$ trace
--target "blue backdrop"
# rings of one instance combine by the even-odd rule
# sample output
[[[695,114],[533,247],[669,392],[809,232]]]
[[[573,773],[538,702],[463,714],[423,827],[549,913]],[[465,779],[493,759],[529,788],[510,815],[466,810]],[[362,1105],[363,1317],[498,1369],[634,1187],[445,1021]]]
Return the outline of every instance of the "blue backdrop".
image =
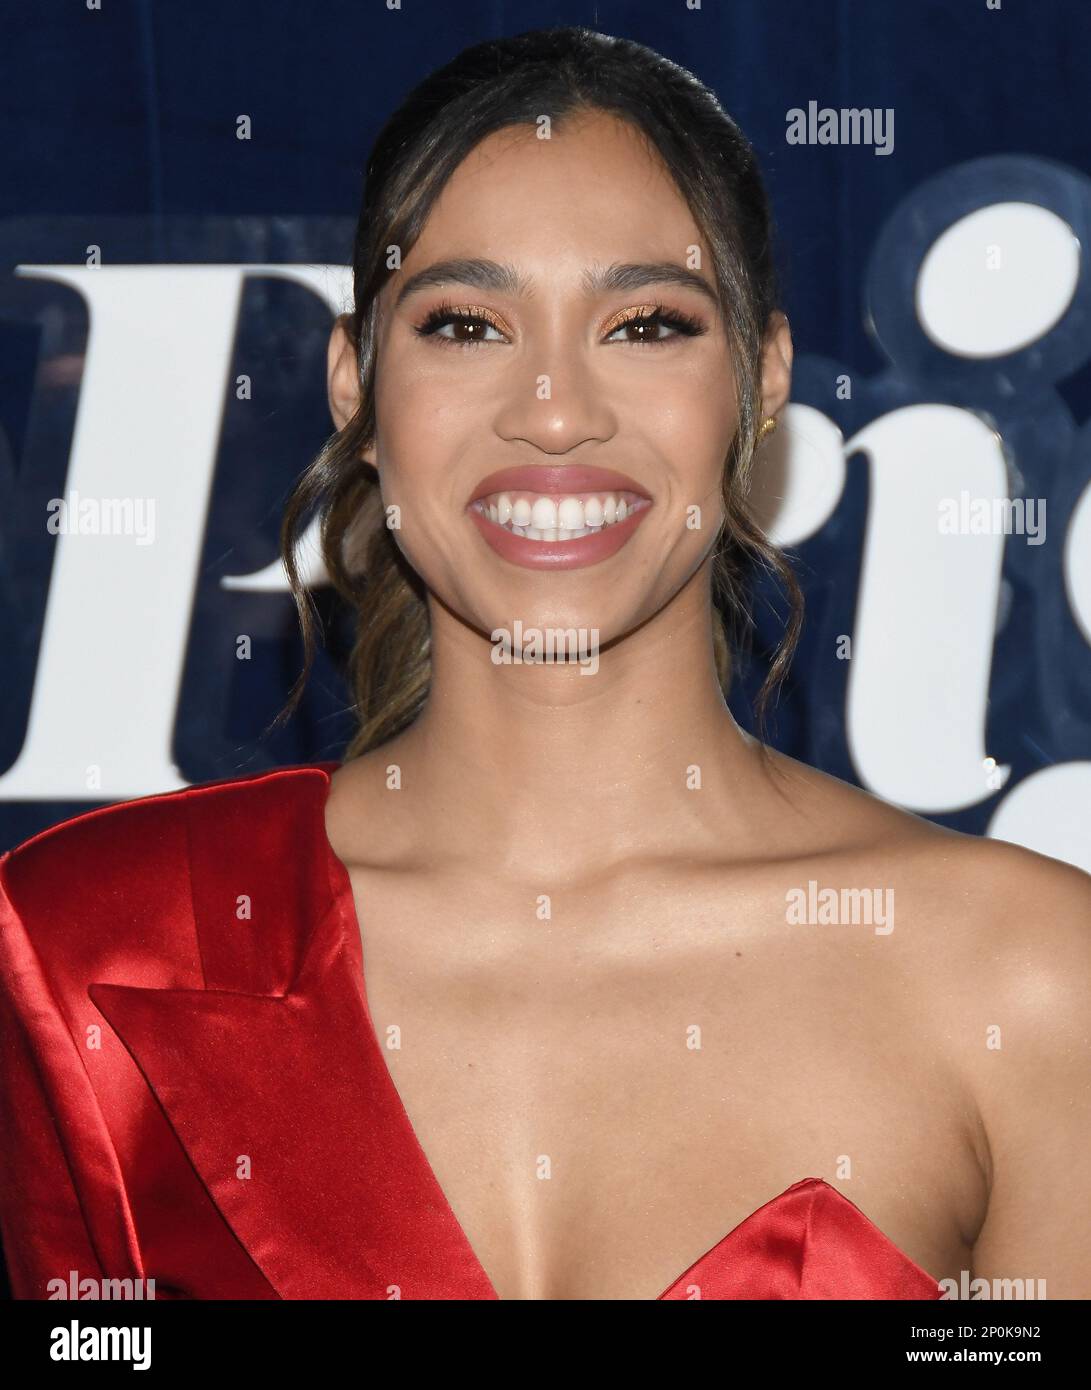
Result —
[[[1086,98],[1091,52],[1091,4],[1058,0],[723,0],[598,4],[404,0],[400,7],[353,3],[102,0],[102,6],[54,2],[8,9],[0,175],[0,773],[27,752],[36,697],[44,701],[36,748],[69,757],[60,727],[100,680],[93,646],[73,672],[62,659],[79,633],[55,630],[56,669],[47,710],[42,688],[47,605],[58,598],[60,538],[44,526],[48,502],[71,487],[73,437],[91,418],[93,394],[118,393],[118,461],[133,464],[120,357],[96,357],[87,292],[42,268],[86,266],[90,246],[111,266],[341,265],[348,259],[365,155],[383,119],[418,79],[473,41],[546,25],[577,22],[648,43],[705,79],[754,142],[766,173],[780,230],[786,299],[798,356],[794,400],[831,420],[847,442],[898,409],[943,404],[974,413],[1002,438],[1015,493],[1049,500],[1049,529],[1043,545],[1004,543],[981,745],[1003,770],[969,803],[914,806],[940,822],[983,833],[1003,800],[1043,769],[1091,767],[1091,667],[1083,551],[1091,533],[1075,516],[1091,476],[1091,319],[1085,249],[1091,242],[1091,144]],[[214,410],[216,426],[208,495],[200,500],[195,561],[181,618],[178,682],[168,727],[172,762],[189,782],[338,754],[353,727],[339,665],[351,634],[345,617],[319,592],[330,640],[298,717],[275,738],[260,739],[301,665],[293,604],[282,592],[223,583],[275,563],[280,515],[290,485],[328,434],[324,360],[331,308],[298,280],[261,273],[244,279]],[[946,228],[976,209],[1011,201],[1050,210],[1070,229],[1079,249],[1062,316],[1030,342],[985,354],[953,352],[922,333],[913,298],[924,258]],[[834,648],[857,624],[875,454],[850,447],[828,516],[797,547],[809,608],[808,629],[771,733],[778,746],[833,773],[864,782],[846,723],[850,662]],[[67,815],[117,798],[109,784],[59,795],[60,773],[36,787],[0,774],[0,850]],[[894,148],[789,143],[787,112],[817,106],[892,111]],[[173,335],[169,307],[152,281],[127,291],[124,312],[157,322],[162,373],[190,380],[193,333]],[[756,656],[732,702],[747,724],[746,694],[762,676],[762,648],[777,637],[775,611],[759,601]],[[121,609],[132,647],[147,643],[149,691],[157,668],[158,615]],[[154,427],[139,435],[140,461],[155,495],[167,445]],[[140,679],[109,710],[123,735],[144,709]],[[1056,852],[1091,853],[1091,827]],[[936,557],[920,545],[910,565],[926,578]],[[237,634],[252,637],[250,660],[236,661]],[[890,704],[890,740],[898,742],[902,713]],[[147,785],[124,793],[163,790],[150,766]],[[1066,804],[1087,804],[1085,778]],[[110,457],[98,455],[98,478],[110,478]]]

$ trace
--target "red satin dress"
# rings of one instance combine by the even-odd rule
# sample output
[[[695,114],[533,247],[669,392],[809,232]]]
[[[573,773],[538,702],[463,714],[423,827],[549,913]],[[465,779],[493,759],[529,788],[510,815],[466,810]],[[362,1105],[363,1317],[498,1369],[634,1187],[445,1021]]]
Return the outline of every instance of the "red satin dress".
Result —
[[[334,761],[204,783],[83,813],[35,835],[0,858],[0,1227],[15,1298],[46,1299],[50,1280],[154,1279],[157,1299],[498,1299],[415,1135],[384,1059],[367,1007],[360,936],[350,881],[326,836],[324,810]],[[813,1176],[794,1183],[734,1228],[661,1293],[659,1299],[937,1299],[941,1289],[852,1203],[826,1182]]]

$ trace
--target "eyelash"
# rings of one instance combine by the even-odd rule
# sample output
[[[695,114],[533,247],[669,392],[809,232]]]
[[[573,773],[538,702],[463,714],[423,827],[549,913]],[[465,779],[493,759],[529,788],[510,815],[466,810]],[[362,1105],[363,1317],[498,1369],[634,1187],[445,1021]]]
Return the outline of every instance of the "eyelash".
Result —
[[[656,348],[665,346],[677,337],[693,337],[705,333],[707,329],[700,319],[656,304],[650,314],[636,314],[614,325],[610,332],[610,336],[634,324],[650,327],[658,325],[674,330],[671,335],[664,338],[630,342],[625,345],[641,348]],[[465,349],[476,349],[488,345],[487,340],[461,341],[439,335],[438,329],[455,322],[472,323],[502,331],[499,325],[490,318],[478,312],[448,303],[443,303],[432,310],[415,330],[421,337],[430,337],[443,346]]]

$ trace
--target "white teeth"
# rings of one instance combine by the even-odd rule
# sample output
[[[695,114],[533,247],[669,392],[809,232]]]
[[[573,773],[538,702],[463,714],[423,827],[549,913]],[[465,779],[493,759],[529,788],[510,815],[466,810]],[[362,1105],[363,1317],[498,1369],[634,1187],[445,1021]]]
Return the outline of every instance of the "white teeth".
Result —
[[[540,496],[533,502],[531,524],[534,528],[543,529],[556,528],[558,523],[557,510],[557,502],[550,496]]]
[[[631,492],[576,495],[522,494],[505,492],[481,498],[475,504],[484,516],[515,534],[549,542],[577,539],[623,521],[635,511],[650,505],[647,499]]]
[[[557,525],[567,531],[574,531],[584,528],[585,506],[577,497],[564,497],[557,508],[558,520]]]

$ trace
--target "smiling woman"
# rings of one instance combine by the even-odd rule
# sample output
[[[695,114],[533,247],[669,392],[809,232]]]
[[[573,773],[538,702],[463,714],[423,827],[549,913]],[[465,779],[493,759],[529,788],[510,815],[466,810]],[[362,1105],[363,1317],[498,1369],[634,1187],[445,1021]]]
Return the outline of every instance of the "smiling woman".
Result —
[[[731,645],[746,629],[745,584],[756,562],[779,574],[792,608],[783,644],[758,699],[761,715],[787,668],[801,623],[801,594],[790,566],[762,534],[746,505],[755,447],[788,396],[792,348],[786,319],[779,309],[770,209],[752,148],[713,95],[688,72],[640,45],[583,30],[552,30],[476,46],[423,82],[386,124],[372,151],[353,254],[354,308],[339,321],[331,342],[331,405],[340,428],[301,480],[284,518],[283,549],[307,644],[306,667],[285,714],[299,699],[313,653],[313,619],[294,561],[299,541],[315,510],[321,510],[324,559],[333,581],[359,614],[352,673],[361,724],[347,752],[361,754],[413,721],[430,690],[429,585],[412,545],[440,504],[436,479],[467,486],[464,506],[494,458],[534,465],[545,455],[565,455],[565,467],[624,456],[631,487],[676,531],[675,555],[653,598],[657,604],[707,559],[713,604],[707,610],[720,682],[728,684]],[[619,533],[577,538],[551,515],[574,491],[559,478],[540,494],[530,478],[510,505],[541,503],[541,525],[508,513],[501,492],[495,498],[503,538],[479,532],[507,560],[553,571],[608,558],[637,531],[639,515]],[[592,507],[592,531],[626,522],[609,491],[591,480],[576,501]],[[654,460],[666,457],[687,463],[653,479]],[[383,409],[385,384],[400,395],[398,412]],[[632,616],[632,597],[618,604],[615,629]],[[706,603],[701,583],[685,602]],[[415,490],[427,482],[427,508]],[[472,616],[485,618],[480,594]]]
[[[1091,1295],[1091,1266],[1078,1222],[1091,1173],[1087,1020],[1091,885],[1080,871],[1015,847],[945,831],[772,750],[738,728],[723,699],[751,567],[774,566],[794,598],[792,570],[760,533],[746,502],[757,446],[788,399],[793,345],[776,293],[769,210],[752,150],[729,116],[692,75],[638,44],[563,28],[481,44],[426,80],[391,118],[372,152],[354,252],[355,305],[333,325],[327,375],[335,434],[301,478],[283,523],[284,554],[309,648],[315,624],[294,555],[316,513],[328,570],[359,621],[352,666],[360,726],[344,758],[188,788],[78,816],[0,858],[1,999],[10,1029],[0,1213],[18,1295],[39,1298],[55,1274],[152,1278],[166,1297],[427,1299],[935,1299],[974,1280],[1043,1280],[1051,1298]],[[595,661],[493,659],[497,633],[592,633]],[[795,607],[764,697],[784,674],[800,616]],[[63,873],[96,886],[90,900],[54,892]]]

